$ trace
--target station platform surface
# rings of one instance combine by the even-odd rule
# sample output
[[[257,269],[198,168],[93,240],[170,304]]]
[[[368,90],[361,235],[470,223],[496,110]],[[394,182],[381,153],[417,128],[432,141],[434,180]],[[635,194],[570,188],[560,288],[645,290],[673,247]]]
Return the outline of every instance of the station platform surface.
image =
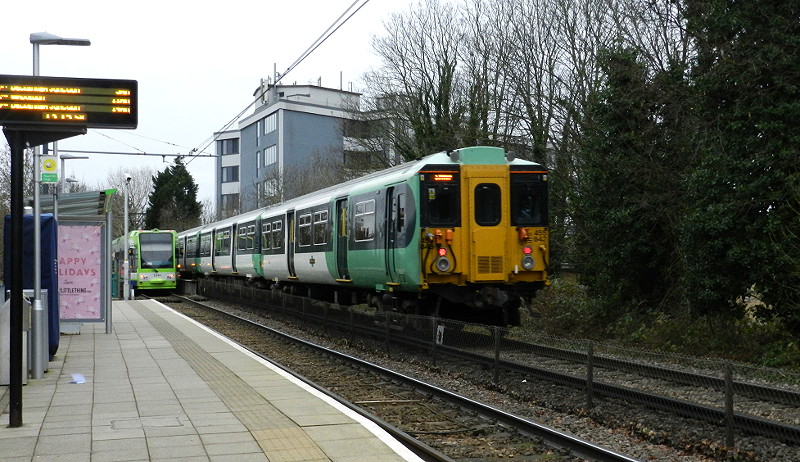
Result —
[[[82,323],[79,334],[61,335],[58,352],[41,379],[31,379],[23,386],[22,427],[9,427],[9,386],[0,386],[0,458],[4,461],[145,461],[188,460],[231,461],[385,461],[421,460],[379,427],[272,364],[239,347],[156,301],[113,301],[112,306],[112,333],[107,334],[104,323]]]

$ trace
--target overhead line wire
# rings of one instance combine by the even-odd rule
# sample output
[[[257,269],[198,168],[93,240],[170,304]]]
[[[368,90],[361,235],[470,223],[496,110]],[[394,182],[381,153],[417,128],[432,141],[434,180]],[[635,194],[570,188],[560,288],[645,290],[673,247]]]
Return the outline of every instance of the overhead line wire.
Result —
[[[328,28],[325,32],[318,37],[306,51],[301,54],[299,58],[280,75],[274,76],[276,85],[278,81],[284,77],[301,63],[334,33],[337,31],[359,11],[371,0],[364,0],[362,4],[343,20],[342,20],[355,5],[362,0],[355,0]],[[203,151],[218,139],[220,133],[225,131],[248,110],[263,96],[263,91],[255,98],[238,114],[220,129],[215,133],[218,133],[210,138],[213,138],[199,151]],[[185,163],[187,165],[197,156],[195,155]],[[197,152],[196,148],[193,152]],[[203,144],[201,142],[198,146]]]

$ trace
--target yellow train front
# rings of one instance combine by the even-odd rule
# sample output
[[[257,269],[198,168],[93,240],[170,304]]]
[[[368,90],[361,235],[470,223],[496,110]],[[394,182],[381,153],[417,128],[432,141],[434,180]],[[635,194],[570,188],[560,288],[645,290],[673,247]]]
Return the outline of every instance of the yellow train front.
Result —
[[[441,316],[464,319],[465,311],[472,313],[475,321],[504,325],[520,325],[519,309],[522,299],[529,299],[548,283],[549,245],[547,194],[547,172],[541,165],[531,162],[509,159],[503,149],[476,147],[449,152],[450,163],[428,164],[419,171],[421,279],[423,292],[437,294],[435,311]]]

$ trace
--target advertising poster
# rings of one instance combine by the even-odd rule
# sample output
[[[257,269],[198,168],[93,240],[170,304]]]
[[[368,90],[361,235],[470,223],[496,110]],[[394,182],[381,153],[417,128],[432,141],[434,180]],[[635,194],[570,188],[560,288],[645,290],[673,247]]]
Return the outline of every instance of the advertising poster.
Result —
[[[102,318],[102,260],[102,237],[100,225],[63,225],[59,227],[58,240],[58,279],[60,299],[59,306],[60,320],[97,320]]]

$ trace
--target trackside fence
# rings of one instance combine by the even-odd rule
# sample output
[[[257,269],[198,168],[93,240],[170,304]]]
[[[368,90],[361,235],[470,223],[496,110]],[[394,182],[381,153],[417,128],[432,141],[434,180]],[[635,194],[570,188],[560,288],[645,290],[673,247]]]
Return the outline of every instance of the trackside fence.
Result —
[[[512,380],[516,383],[537,379],[585,391],[585,408],[592,408],[602,399],[618,399],[722,425],[725,430],[724,445],[734,447],[736,434],[757,434],[777,439],[793,445],[800,445],[800,374],[777,369],[741,364],[718,359],[700,358],[629,348],[611,344],[561,338],[538,334],[530,326],[510,329],[466,323],[439,318],[379,311],[363,306],[346,306],[317,301],[279,291],[267,291],[205,279],[198,282],[198,294],[213,299],[226,300],[264,310],[293,316],[346,337],[367,334],[384,346],[386,353],[391,354],[394,345],[418,346],[416,358],[436,365],[455,358],[479,365],[491,381]]]

